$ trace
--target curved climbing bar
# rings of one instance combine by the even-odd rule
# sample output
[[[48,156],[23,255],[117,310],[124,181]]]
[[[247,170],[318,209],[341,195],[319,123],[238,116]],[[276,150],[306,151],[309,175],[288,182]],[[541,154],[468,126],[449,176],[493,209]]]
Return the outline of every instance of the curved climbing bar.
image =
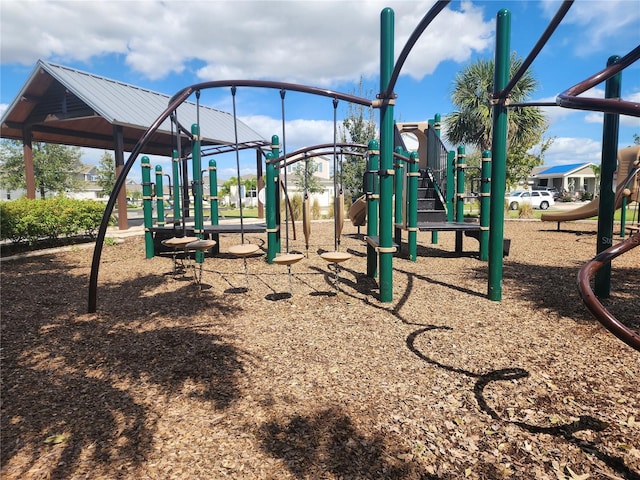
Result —
[[[97,233],[89,281],[89,289],[88,312],[95,313],[97,306],[97,286],[98,272],[102,249],[106,234],[107,227],[117,199],[117,194],[121,189],[135,161],[145,145],[149,141],[160,126],[190,95],[193,91],[182,91],[181,94],[174,96],[168,106],[151,125],[136,144],[131,152],[120,173],[117,177],[111,194],[109,198]]]
[[[174,95],[169,102],[172,104],[175,98],[182,97],[186,94],[188,96],[195,91],[202,90],[225,87],[244,87],[267,88],[291,91],[294,91],[333,98],[365,106],[372,106],[372,100],[327,89],[323,89],[316,87],[283,82],[262,80],[240,79],[234,80],[224,80],[203,82],[186,87]]]
[[[639,45],[618,61],[585,80],[559,94],[556,99],[556,104],[562,107],[583,110],[598,111],[607,113],[628,115],[638,117],[640,116],[640,102],[625,101],[617,99],[585,98],[577,96],[591,88],[610,78],[632,64],[640,58],[640,45]]]
[[[305,159],[307,153],[312,153],[316,156],[318,156],[329,153],[333,153],[336,147],[345,148],[355,148],[366,149],[369,147],[365,144],[351,143],[342,143],[329,143],[319,144],[302,148],[287,154],[286,156],[281,156],[268,160],[267,159],[267,164],[274,164],[277,168],[281,168]],[[360,155],[360,152],[348,150],[350,151],[342,151],[343,154],[348,155]],[[279,166],[283,161],[284,160],[287,162]]]
[[[640,351],[640,335],[624,325],[603,306],[598,299],[591,288],[590,283],[591,279],[600,268],[609,263],[617,257],[640,245],[640,233],[636,233],[625,240],[607,249],[600,253],[582,267],[579,272],[577,278],[579,294],[585,306],[590,312],[602,325],[619,339],[636,350]]]

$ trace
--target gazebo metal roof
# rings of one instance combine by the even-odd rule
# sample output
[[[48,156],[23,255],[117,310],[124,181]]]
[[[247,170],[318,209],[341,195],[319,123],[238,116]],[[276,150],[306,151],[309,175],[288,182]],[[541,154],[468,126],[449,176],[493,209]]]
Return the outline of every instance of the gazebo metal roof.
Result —
[[[31,127],[33,141],[114,150],[114,126],[122,128],[125,151],[131,151],[140,137],[169,104],[169,96],[93,74],[39,60],[25,84],[0,120],[0,134],[2,138],[22,140],[25,127]],[[234,121],[232,114],[200,105],[200,132],[203,145],[230,145],[235,143]],[[170,156],[175,144],[175,137],[171,138],[171,122],[167,119],[141,153]],[[238,142],[247,146],[257,146],[270,144],[264,138],[238,119]],[[177,117],[181,124],[188,127],[197,121],[196,103],[186,102],[178,108]]]

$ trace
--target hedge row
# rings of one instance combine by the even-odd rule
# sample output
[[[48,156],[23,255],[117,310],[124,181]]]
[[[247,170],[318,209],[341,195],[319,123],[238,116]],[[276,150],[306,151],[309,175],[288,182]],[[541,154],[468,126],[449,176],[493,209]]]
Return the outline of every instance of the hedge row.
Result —
[[[51,199],[37,200],[27,198],[12,201],[0,202],[0,239],[17,243],[27,240],[32,246],[37,240],[46,239],[53,240],[63,237],[85,235],[94,238],[99,227],[105,208],[103,203],[91,200],[78,200],[61,197],[56,197]]]

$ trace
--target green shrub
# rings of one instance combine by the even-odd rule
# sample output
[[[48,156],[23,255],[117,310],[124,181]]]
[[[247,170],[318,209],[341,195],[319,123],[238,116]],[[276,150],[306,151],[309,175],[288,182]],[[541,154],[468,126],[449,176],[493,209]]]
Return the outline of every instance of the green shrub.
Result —
[[[583,201],[592,201],[594,196],[592,192],[586,191],[582,191],[580,195],[580,200]]]
[[[61,197],[56,197],[51,199],[39,200],[25,198],[8,202],[0,202],[0,238],[9,240],[15,243],[27,240],[32,245],[40,239],[54,240],[63,237],[68,237],[78,235],[87,235],[94,238],[104,213],[105,205],[100,202],[89,200],[78,200]]]

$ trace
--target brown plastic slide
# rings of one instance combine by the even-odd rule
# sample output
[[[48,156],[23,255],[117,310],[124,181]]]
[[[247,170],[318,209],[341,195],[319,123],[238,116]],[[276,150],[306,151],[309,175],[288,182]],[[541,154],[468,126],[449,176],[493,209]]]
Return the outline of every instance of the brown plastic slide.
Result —
[[[362,195],[352,204],[349,210],[348,214],[351,221],[354,226],[364,226],[366,223],[367,210],[367,206],[366,195]]]
[[[640,168],[640,147],[636,146],[623,149],[618,152],[618,158],[617,183],[615,195],[615,209],[621,208],[625,188],[629,189],[631,194],[630,199],[636,201],[640,200],[639,176]],[[541,217],[541,221],[553,221],[557,222],[578,220],[593,217],[598,215],[599,205],[599,198],[595,198],[593,201],[574,209],[562,212],[543,213]]]

